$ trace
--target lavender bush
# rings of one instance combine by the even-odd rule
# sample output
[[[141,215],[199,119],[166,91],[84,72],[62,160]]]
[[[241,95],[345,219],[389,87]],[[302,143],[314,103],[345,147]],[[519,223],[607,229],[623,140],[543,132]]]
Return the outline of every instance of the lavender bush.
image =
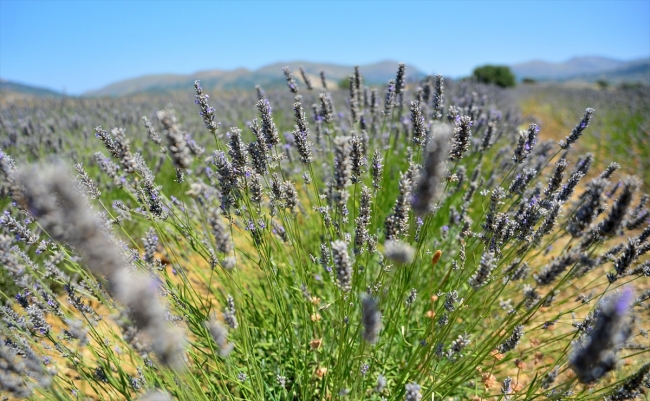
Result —
[[[3,276],[0,333],[0,392],[8,397],[40,399],[243,400],[353,400],[490,399],[625,400],[643,396],[650,385],[647,330],[650,234],[648,198],[639,179],[618,174],[615,163],[602,172],[592,168],[593,156],[578,153],[600,111],[588,108],[563,142],[545,141],[544,127],[522,121],[509,91],[470,82],[447,82],[440,76],[408,83],[403,63],[385,88],[364,87],[363,72],[356,68],[345,91],[314,88],[302,68],[303,82],[287,68],[283,71],[289,90],[223,94],[211,99],[197,81],[193,93],[119,99],[25,99],[0,109],[0,194],[4,212],[0,219],[0,258]]]

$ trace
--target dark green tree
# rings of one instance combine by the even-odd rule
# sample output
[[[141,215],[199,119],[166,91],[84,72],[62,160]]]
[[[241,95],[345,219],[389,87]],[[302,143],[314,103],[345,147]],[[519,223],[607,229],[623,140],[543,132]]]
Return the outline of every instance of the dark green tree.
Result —
[[[474,69],[473,76],[476,80],[483,83],[492,84],[505,88],[506,87],[514,87],[516,83],[516,80],[514,75],[508,66],[483,65]]]
[[[350,84],[349,77],[346,76],[339,81],[337,83],[338,88],[341,89],[348,89],[350,88]]]

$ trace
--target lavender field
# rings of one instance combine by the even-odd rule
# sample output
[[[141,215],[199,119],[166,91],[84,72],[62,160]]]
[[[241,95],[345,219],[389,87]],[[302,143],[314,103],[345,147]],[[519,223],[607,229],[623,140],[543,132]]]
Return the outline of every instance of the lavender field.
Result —
[[[380,85],[366,84],[362,67],[350,70],[347,90],[331,85],[324,70],[320,82],[298,70],[277,70],[288,85],[247,91],[204,88],[199,82],[175,92],[114,97],[6,97],[0,104],[0,391],[3,399],[70,400],[645,400],[650,398],[650,259],[650,164],[650,92],[647,86],[599,89],[525,85],[510,89],[437,75],[407,80],[409,65],[398,64],[393,79]]]

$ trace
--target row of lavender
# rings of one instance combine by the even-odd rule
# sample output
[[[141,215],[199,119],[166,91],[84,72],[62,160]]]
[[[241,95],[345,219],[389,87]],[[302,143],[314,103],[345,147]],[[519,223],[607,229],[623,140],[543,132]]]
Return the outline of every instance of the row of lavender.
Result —
[[[120,99],[30,99],[5,106],[0,113],[0,170],[5,212],[1,218],[0,255],[4,269],[0,382],[7,395],[45,399],[113,398],[136,399],[418,399],[431,397],[525,399],[635,399],[650,385],[647,333],[639,323],[647,313],[649,263],[642,260],[650,248],[647,197],[638,193],[639,179],[618,176],[616,162],[603,171],[592,170],[593,154],[576,155],[576,143],[599,113],[590,108],[563,142],[538,141],[540,126],[521,124],[509,92],[467,82],[447,82],[439,75],[417,83],[405,83],[405,66],[400,64],[395,80],[378,90],[364,85],[362,72],[355,68],[347,91],[314,90],[306,75],[301,83],[285,68],[289,92],[223,93],[213,99],[196,82],[193,101],[188,94]]]

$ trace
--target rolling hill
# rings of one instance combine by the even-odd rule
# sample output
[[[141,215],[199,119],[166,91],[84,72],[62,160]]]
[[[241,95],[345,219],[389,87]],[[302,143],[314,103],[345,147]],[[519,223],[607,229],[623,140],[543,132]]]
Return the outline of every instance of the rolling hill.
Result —
[[[83,96],[110,96],[114,97],[123,96],[139,93],[158,93],[190,88],[196,79],[201,80],[201,85],[207,89],[238,89],[251,90],[258,84],[265,88],[280,86],[286,84],[282,68],[288,66],[291,70],[300,87],[305,87],[298,68],[302,65],[315,87],[321,87],[320,71],[325,71],[329,86],[333,87],[341,80],[354,72],[354,66],[325,63],[317,63],[302,61],[295,61],[270,64],[253,71],[243,68],[232,70],[217,70],[201,71],[187,75],[171,74],[149,75],[138,77],[117,82],[96,90],[85,92]],[[396,61],[383,61],[376,63],[360,66],[363,77],[366,83],[374,85],[384,83],[395,77],[398,65]],[[407,65],[407,79],[415,79],[423,77],[424,73]]]
[[[23,84],[6,80],[0,79],[0,94],[17,94],[39,96],[62,96],[61,93],[48,89],[40,87]]]
[[[562,63],[552,63],[538,60],[512,65],[511,68],[518,79],[531,78],[542,81],[565,81],[580,80],[590,82],[594,82],[598,80],[606,80],[614,83],[627,82],[641,82],[650,85],[650,59],[641,59],[629,61],[624,61],[594,56],[588,57],[576,57]]]

